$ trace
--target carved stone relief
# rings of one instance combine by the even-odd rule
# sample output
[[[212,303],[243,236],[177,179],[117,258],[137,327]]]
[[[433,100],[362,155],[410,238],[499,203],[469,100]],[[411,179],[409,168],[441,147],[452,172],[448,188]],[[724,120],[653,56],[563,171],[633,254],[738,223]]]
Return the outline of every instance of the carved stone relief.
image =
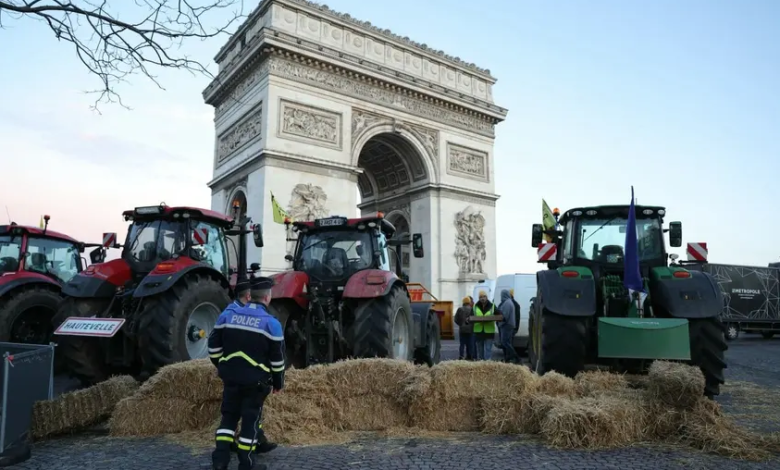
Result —
[[[341,149],[342,143],[342,114],[285,100],[280,100],[280,111],[279,136],[297,140],[312,141],[318,145],[326,144],[328,146]]]
[[[248,112],[246,116],[225,133],[218,137],[217,156],[217,164],[221,163],[229,157],[235,152],[246,145],[251,141],[261,137],[262,133],[262,103],[259,103],[254,109]]]
[[[292,80],[335,91],[342,94],[400,110],[433,120],[490,136],[494,136],[494,124],[474,116],[449,110],[441,106],[438,106],[393,90],[378,87],[367,82],[354,79],[331,72],[278,58],[271,58],[270,63],[270,71],[274,74]]]
[[[460,176],[465,176],[485,181],[489,180],[488,165],[488,153],[449,143],[447,143],[447,169],[448,173]]]
[[[289,216],[294,220],[299,221],[311,221],[317,218],[327,217],[328,213],[326,206],[327,200],[327,195],[321,187],[306,183],[308,184],[297,184],[293,189],[291,195],[291,200],[288,212]]]
[[[229,109],[235,105],[240,103],[244,96],[253,86],[261,81],[269,73],[269,62],[264,62],[254,69],[241,80],[235,86],[226,97],[219,102],[215,107],[215,117],[219,118]]]
[[[485,219],[481,212],[475,210],[472,206],[468,206],[462,211],[456,213],[454,222],[456,229],[456,246],[454,255],[461,274],[484,274],[484,263],[486,259],[486,246],[484,234]]]

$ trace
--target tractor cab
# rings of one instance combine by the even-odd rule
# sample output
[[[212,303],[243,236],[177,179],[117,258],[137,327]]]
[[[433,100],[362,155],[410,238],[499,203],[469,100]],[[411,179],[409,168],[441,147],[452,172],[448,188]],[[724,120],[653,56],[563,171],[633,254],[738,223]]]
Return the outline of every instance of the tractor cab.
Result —
[[[130,268],[135,282],[139,282],[150,273],[158,274],[176,270],[175,266],[185,260],[189,260],[210,266],[225,276],[232,274],[228,266],[228,248],[226,244],[226,235],[234,225],[234,220],[230,217],[214,211],[188,207],[170,207],[163,204],[157,206],[138,207],[123,213],[124,219],[130,222],[124,246],[116,244],[116,234],[103,234],[106,247],[122,247],[122,258]],[[254,230],[255,240],[263,238],[258,225]],[[102,260],[93,257],[93,262],[101,262]]]
[[[380,212],[373,216],[351,219],[339,216],[318,219],[308,222],[292,222],[293,229],[298,235],[294,256],[287,255],[287,260],[292,262],[294,271],[306,272],[311,281],[342,286],[357,272],[369,269],[391,271],[390,256],[398,256],[398,250],[392,248],[411,241],[394,238],[397,229]],[[414,246],[414,257],[423,257],[422,238],[420,234],[414,234],[411,242]],[[401,264],[399,260],[395,265],[399,272]],[[403,277],[403,273],[397,272],[398,277]]]
[[[549,235],[555,245],[547,248],[547,255],[553,249],[555,255],[539,261],[546,261],[554,266],[584,266],[590,268],[597,277],[601,275],[616,275],[622,277],[625,254],[625,243],[628,220],[629,206],[599,206],[572,209],[564,213],[559,219],[556,215],[556,229],[544,231],[542,224],[533,225],[532,246],[539,249],[544,235]],[[647,277],[650,268],[667,266],[668,261],[663,234],[668,231],[671,247],[680,247],[682,242],[682,228],[680,222],[671,222],[668,229],[663,229],[664,208],[655,206],[636,206],[635,213],[640,267],[643,277]]]
[[[18,225],[13,222],[9,225],[0,226],[0,276],[8,280],[12,274],[27,274],[44,276],[58,285],[67,282],[82,270],[80,253],[84,251],[84,244],[77,241],[66,235],[47,229],[49,217],[45,216],[46,227],[40,228]]]

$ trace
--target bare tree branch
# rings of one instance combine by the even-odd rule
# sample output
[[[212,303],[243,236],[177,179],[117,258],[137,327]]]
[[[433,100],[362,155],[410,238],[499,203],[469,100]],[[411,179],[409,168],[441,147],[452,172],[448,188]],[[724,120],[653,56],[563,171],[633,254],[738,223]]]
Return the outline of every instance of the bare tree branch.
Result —
[[[188,39],[204,40],[226,34],[234,24],[243,20],[243,0],[133,0],[115,0],[114,4],[139,16],[132,20],[111,10],[108,0],[45,0],[0,0],[0,28],[7,26],[10,19],[33,18],[46,24],[58,40],[71,43],[81,63],[100,80],[102,88],[89,92],[99,94],[93,106],[96,110],[99,103],[117,103],[126,108],[114,87],[132,74],[143,74],[160,88],[165,89],[152,72],[155,67],[166,69],[181,69],[214,78],[205,65],[175,51]],[[223,15],[217,27],[206,28],[207,14]],[[229,11],[225,20],[224,11]]]

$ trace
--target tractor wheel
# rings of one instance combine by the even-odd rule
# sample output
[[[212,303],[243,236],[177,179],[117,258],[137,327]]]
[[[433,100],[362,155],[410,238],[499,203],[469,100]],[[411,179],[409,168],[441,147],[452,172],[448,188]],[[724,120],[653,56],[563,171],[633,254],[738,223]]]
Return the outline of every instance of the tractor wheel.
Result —
[[[762,332],[761,335],[763,339],[771,339],[774,337],[775,333],[773,332]]]
[[[300,369],[305,367],[306,363],[306,338],[303,324],[305,312],[293,302],[285,300],[272,301],[269,307],[269,311],[281,324],[284,332],[286,367],[288,369],[292,367]]]
[[[47,344],[51,341],[53,332],[52,322],[62,299],[60,295],[46,288],[35,287],[31,289],[22,290],[11,294],[0,306],[0,341],[30,344]]]
[[[420,364],[425,364],[432,367],[441,361],[441,330],[438,317],[435,312],[429,312],[426,330],[427,346],[415,350],[415,363]]]
[[[551,370],[573,378],[576,374],[584,369],[586,359],[588,338],[587,318],[577,317],[570,317],[544,312],[544,305],[539,292],[537,298],[537,310],[533,323],[533,329],[531,333],[532,347],[530,352],[532,369],[541,376]]]
[[[0,341],[28,344],[49,344],[53,339],[53,332],[52,321],[62,300],[61,295],[49,289],[36,287],[34,288],[11,293],[6,300],[0,303]],[[64,364],[60,355],[55,354],[54,363],[55,374],[62,371]]]
[[[81,381],[83,385],[90,386],[108,379],[110,375],[110,369],[104,360],[104,352],[101,347],[99,338],[78,336],[63,336],[56,337],[58,345],[55,350],[55,356],[60,356],[66,370],[74,377]],[[101,312],[108,306],[106,300],[90,299],[66,298],[61,304],[52,322],[54,329],[58,328],[68,317],[90,317]]]
[[[142,310],[139,326],[139,347],[144,374],[153,375],[161,367],[178,362],[208,357],[208,338],[220,314],[231,301],[221,282],[208,277],[195,275],[185,277],[168,290],[147,300]]]
[[[728,348],[723,331],[723,327],[718,317],[699,319],[689,319],[689,327],[691,358],[690,364],[699,366],[705,376],[705,396],[712,398],[720,393],[720,385],[725,382],[724,370],[727,366],[725,360],[725,352]]]
[[[411,302],[404,289],[395,285],[388,294],[380,298],[361,300],[355,310],[355,318],[352,326],[353,336],[353,356],[357,358],[382,357],[409,361],[413,359],[413,342],[411,314]]]

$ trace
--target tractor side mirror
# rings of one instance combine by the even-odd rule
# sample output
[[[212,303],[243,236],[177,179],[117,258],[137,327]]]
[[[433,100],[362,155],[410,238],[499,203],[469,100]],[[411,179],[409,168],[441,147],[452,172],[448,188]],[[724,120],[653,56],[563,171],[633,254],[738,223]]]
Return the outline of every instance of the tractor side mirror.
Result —
[[[543,224],[533,224],[532,229],[532,241],[531,246],[536,248],[542,243],[543,231]]]
[[[258,263],[251,263],[250,266],[250,271],[255,272],[260,270],[261,268],[260,264]]]
[[[669,227],[669,231],[670,247],[682,247],[682,226],[681,222],[670,222]]]
[[[99,264],[104,262],[106,257],[106,252],[102,247],[98,247],[91,251],[89,255],[92,264]]]
[[[355,250],[357,255],[362,257],[362,256],[364,253],[364,249],[362,245],[363,244],[358,244],[355,246]]]
[[[412,235],[413,256],[416,258],[420,258],[424,257],[424,252],[422,235],[420,233],[416,233]]]
[[[202,246],[208,244],[209,236],[209,230],[206,228],[195,228],[192,233],[192,246]]]
[[[263,233],[262,228],[262,224],[258,224],[253,225],[252,230],[253,238],[255,246],[261,248],[264,246]]]
[[[288,254],[286,255],[285,255],[284,259],[289,262],[293,262],[294,261],[294,257],[292,255]]]

